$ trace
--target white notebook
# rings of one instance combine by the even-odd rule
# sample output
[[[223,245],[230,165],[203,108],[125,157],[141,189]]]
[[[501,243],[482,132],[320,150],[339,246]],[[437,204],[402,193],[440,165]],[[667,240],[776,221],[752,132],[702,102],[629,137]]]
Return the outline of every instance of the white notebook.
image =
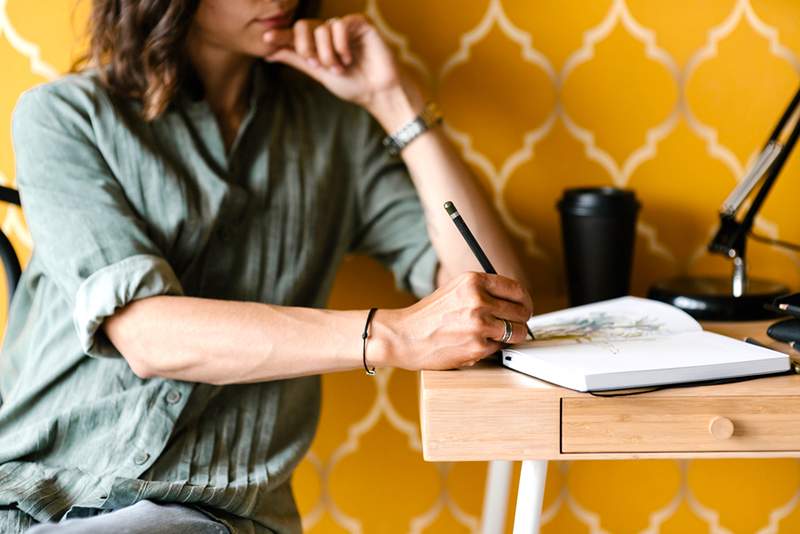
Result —
[[[579,391],[597,391],[662,385],[777,373],[789,370],[792,363],[787,355],[717,334],[703,331],[699,323],[683,311],[664,303],[635,297],[624,297],[533,317],[528,323],[536,340],[512,346],[502,351],[502,363],[507,367],[555,384]]]

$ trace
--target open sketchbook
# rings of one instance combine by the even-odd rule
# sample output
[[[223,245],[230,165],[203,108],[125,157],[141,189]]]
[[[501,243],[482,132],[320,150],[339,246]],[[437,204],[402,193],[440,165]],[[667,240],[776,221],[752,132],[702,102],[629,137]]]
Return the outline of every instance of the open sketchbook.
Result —
[[[502,361],[505,366],[546,381],[579,391],[597,391],[680,383],[777,373],[790,369],[790,360],[787,355],[727,337],[703,331],[699,323],[682,311],[665,303],[633,297],[624,297],[533,317],[528,323],[536,340],[512,346],[503,350]]]

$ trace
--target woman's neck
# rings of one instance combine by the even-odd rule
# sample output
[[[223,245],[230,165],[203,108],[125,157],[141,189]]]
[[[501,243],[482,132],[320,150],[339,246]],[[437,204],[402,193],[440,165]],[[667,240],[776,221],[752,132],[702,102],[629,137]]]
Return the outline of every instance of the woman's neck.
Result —
[[[205,97],[219,124],[227,150],[232,145],[240,124],[247,110],[247,89],[254,58],[225,49],[205,41],[199,36],[190,31],[188,42],[188,52],[192,65],[203,84]]]

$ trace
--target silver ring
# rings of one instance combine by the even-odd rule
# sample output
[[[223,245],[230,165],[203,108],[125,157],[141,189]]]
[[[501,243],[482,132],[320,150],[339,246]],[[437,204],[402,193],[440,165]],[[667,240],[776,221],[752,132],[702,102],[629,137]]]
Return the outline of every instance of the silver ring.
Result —
[[[513,327],[512,323],[507,320],[502,319],[505,328],[504,333],[502,337],[499,341],[501,343],[506,343],[512,338],[513,334]]]

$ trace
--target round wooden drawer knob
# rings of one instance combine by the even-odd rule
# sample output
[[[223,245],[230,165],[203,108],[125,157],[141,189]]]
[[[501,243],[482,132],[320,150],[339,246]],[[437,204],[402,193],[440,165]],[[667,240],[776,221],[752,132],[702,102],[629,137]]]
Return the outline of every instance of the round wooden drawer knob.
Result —
[[[728,439],[734,435],[734,424],[730,419],[721,416],[717,416],[712,418],[709,424],[709,430],[713,437],[720,440]]]

